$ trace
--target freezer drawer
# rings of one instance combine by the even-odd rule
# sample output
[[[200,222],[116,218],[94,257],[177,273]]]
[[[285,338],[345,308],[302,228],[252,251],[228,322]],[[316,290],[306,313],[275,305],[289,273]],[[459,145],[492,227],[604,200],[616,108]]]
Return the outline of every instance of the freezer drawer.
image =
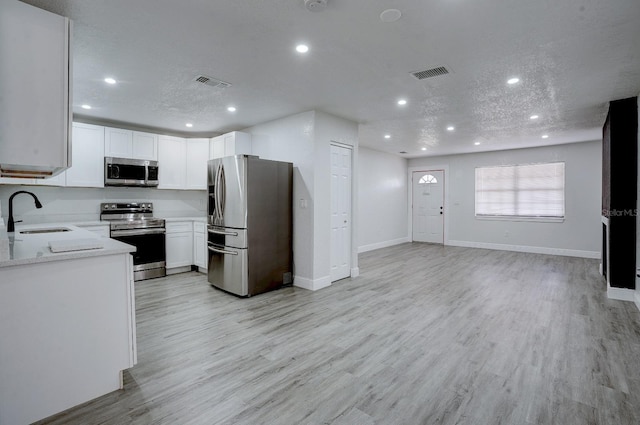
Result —
[[[247,229],[239,229],[216,226],[209,225],[207,230],[208,232],[208,241],[214,245],[231,247],[236,248],[247,248]]]
[[[241,296],[246,296],[250,295],[248,285],[248,254],[247,249],[240,249],[224,246],[215,245],[208,243],[208,281],[214,286],[228,292]]]

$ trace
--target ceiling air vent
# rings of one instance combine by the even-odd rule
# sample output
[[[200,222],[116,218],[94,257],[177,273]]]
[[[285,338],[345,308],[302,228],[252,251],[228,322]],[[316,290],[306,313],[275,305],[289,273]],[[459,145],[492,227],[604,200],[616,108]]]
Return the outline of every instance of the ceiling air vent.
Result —
[[[230,87],[232,83],[225,82],[221,80],[219,80],[215,78],[202,75],[195,77],[194,81],[213,87],[217,88],[221,88],[221,89]]]
[[[407,152],[405,151],[400,151],[399,154],[407,154]]]
[[[446,68],[442,66],[443,67],[438,67],[426,70],[414,72],[410,73],[419,80],[421,80],[441,75],[449,74],[449,72]]]

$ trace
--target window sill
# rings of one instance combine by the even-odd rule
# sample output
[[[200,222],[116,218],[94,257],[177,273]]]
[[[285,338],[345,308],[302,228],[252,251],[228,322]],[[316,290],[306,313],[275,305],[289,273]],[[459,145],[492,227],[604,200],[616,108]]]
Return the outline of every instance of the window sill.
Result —
[[[476,220],[489,221],[506,221],[529,222],[536,222],[559,223],[564,222],[565,218],[563,217],[521,217],[513,216],[515,217],[505,216],[475,216]]]

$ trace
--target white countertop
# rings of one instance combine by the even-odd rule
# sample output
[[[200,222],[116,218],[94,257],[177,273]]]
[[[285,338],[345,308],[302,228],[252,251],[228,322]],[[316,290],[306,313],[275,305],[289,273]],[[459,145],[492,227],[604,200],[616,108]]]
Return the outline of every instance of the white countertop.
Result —
[[[15,233],[7,233],[5,229],[0,229],[0,268],[21,265],[38,263],[117,254],[135,252],[135,247],[109,238],[101,238],[97,235],[89,231],[76,226],[65,223],[48,223],[44,224],[18,225]],[[49,247],[49,241],[65,241],[82,240],[91,238],[99,239],[104,248],[53,253]],[[55,228],[68,228],[70,231],[50,233],[30,234],[19,233],[24,230]]]
[[[190,221],[206,223],[207,219],[207,217],[201,217],[203,216],[197,217],[164,217],[160,216],[156,218],[161,218],[163,219],[167,222]]]

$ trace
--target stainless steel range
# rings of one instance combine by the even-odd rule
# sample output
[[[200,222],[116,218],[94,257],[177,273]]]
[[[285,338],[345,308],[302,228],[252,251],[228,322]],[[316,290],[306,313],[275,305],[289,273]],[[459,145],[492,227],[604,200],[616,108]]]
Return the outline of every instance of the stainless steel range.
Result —
[[[130,203],[101,203],[101,212],[100,219],[110,222],[110,237],[136,247],[136,251],[133,255],[134,275],[134,281],[166,276],[165,227],[165,220],[153,217],[153,203],[141,203],[134,202]]]

